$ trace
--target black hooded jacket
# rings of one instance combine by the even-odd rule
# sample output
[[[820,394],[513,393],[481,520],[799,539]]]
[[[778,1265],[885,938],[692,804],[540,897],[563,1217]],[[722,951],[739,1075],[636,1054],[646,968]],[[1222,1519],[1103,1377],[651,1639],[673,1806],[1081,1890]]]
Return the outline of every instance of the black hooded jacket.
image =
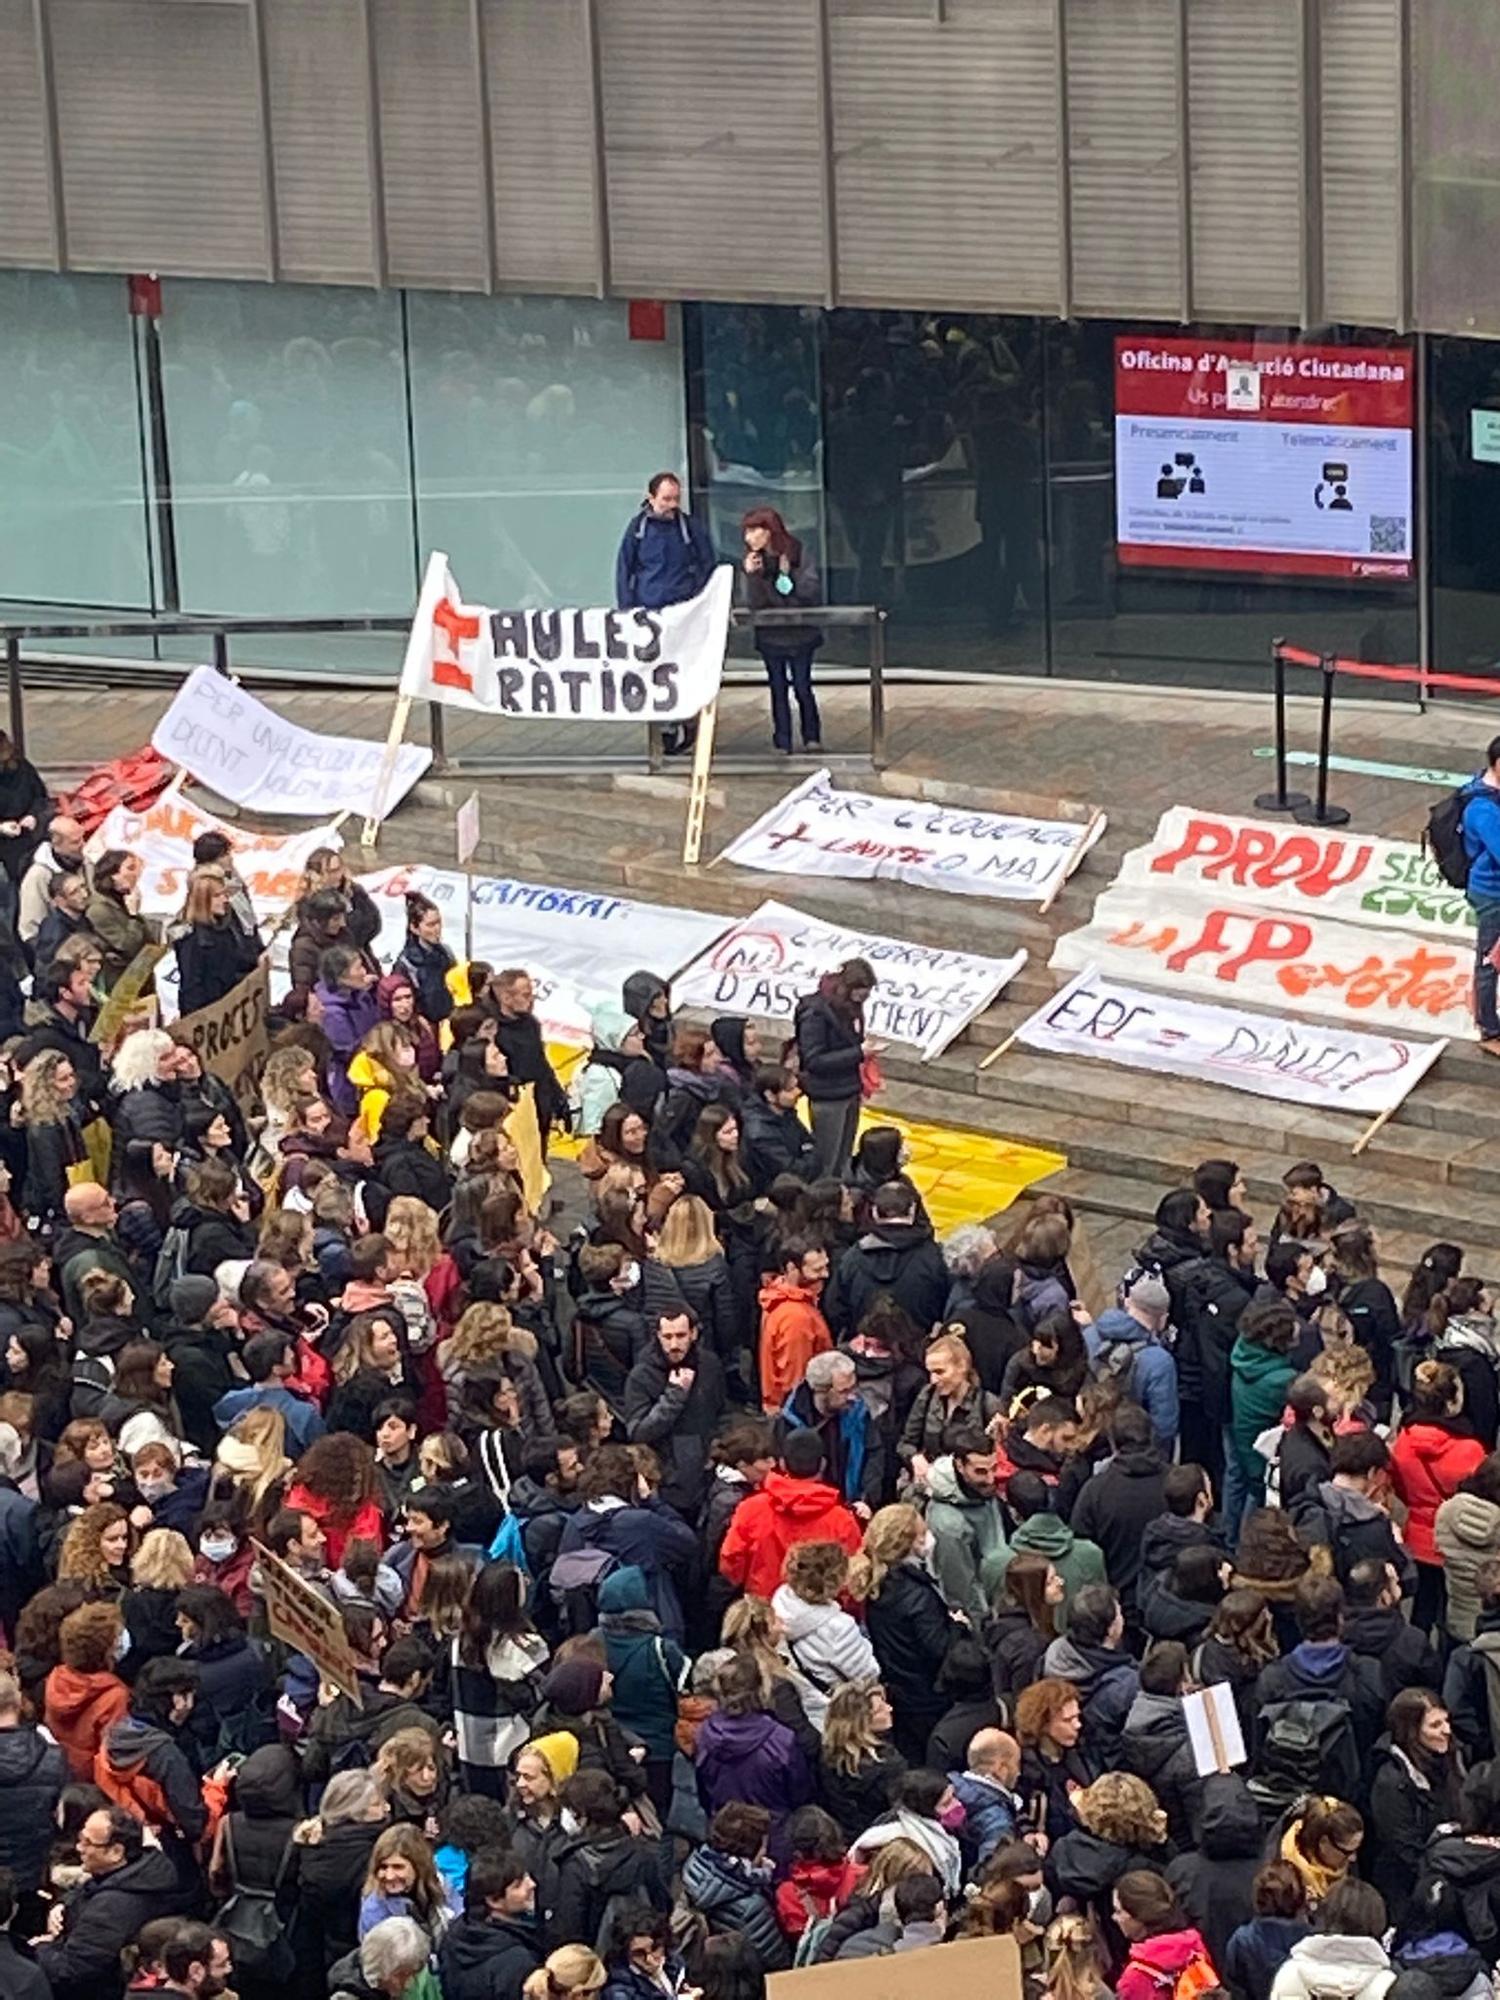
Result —
[[[0,1865],[14,1872],[18,1890],[24,1894],[36,1889],[42,1880],[54,1826],[53,1816],[59,1795],[71,1776],[62,1750],[33,1726],[22,1724],[0,1730]]]
[[[825,1318],[837,1338],[854,1333],[878,1295],[887,1295],[903,1309],[924,1335],[942,1318],[950,1283],[942,1253],[934,1240],[930,1224],[879,1221],[842,1255],[822,1301]]]
[[[541,1962],[541,1931],[536,1923],[501,1921],[482,1914],[468,1913],[458,1919],[444,1934],[439,1951],[438,1968],[444,2000],[519,2000],[524,1981]]]
[[[1202,1782],[1197,1848],[1178,1855],[1166,1873],[1190,1921],[1206,1942],[1213,1965],[1224,1968],[1229,1936],[1254,1915],[1252,1895],[1254,1878],[1262,1864],[1263,1830],[1256,1802],[1241,1777],[1213,1775]]]
[[[278,1743],[257,1749],[240,1766],[234,1778],[231,1810],[226,1817],[226,1860],[232,1848],[234,1881],[240,1886],[269,1891],[274,1885],[294,1827],[302,1817],[303,1797],[301,1773],[297,1756],[290,1746]]]
[[[1001,1394],[1009,1359],[1028,1345],[1029,1334],[1012,1309],[1016,1267],[1009,1257],[997,1256],[990,1258],[975,1275],[969,1287],[969,1299],[952,1318],[962,1329],[982,1386],[993,1394]]]

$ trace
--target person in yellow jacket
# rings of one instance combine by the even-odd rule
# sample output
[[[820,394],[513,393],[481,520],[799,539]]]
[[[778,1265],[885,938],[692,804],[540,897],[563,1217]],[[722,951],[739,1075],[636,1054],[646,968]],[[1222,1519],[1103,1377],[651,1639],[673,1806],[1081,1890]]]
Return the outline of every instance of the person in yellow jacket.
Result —
[[[428,1100],[417,1069],[417,1049],[413,1037],[393,1020],[382,1020],[368,1032],[348,1066],[348,1080],[359,1095],[359,1119],[372,1143],[378,1139],[386,1106],[397,1096],[420,1098],[425,1106]]]

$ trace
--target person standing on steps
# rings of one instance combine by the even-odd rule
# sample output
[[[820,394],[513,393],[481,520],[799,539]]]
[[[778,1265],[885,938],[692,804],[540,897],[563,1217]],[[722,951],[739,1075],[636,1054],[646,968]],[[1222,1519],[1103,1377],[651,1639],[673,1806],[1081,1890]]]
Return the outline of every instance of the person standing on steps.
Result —
[[[665,470],[652,476],[642,506],[624,531],[616,562],[616,606],[656,610],[692,599],[707,585],[717,565],[710,531],[682,508],[681,483],[675,474]],[[696,742],[696,720],[664,726],[664,749],[668,755],[687,754]]]
[[[842,1179],[848,1171],[856,1135],[862,1092],[862,1073],[866,1058],[878,1053],[880,1044],[865,1039],[864,1011],[877,981],[867,961],[853,958],[820,980],[815,991],[798,999],[793,1019],[800,1079],[810,1105],[813,1140],[813,1170],[817,1176]]]
[[[744,602],[752,612],[817,604],[821,594],[817,572],[797,537],[791,534],[779,512],[769,506],[750,509],[741,520],[746,553],[742,562]],[[789,756],[793,747],[789,686],[795,697],[804,752],[822,753],[820,716],[812,684],[812,659],[824,636],[815,626],[771,625],[756,629],[755,642],[766,669],[770,686],[774,749]]]

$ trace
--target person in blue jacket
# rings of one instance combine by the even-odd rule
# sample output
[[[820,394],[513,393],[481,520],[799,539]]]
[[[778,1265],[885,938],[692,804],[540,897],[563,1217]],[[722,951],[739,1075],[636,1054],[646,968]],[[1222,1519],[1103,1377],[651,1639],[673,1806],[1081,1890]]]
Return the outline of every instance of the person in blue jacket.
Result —
[[[1476,964],[1474,988],[1474,1009],[1482,1048],[1489,1054],[1500,1055],[1500,1009],[1496,1009],[1500,975],[1491,957],[1500,939],[1500,735],[1487,745],[1486,764],[1465,789],[1466,802],[1461,821],[1463,842],[1471,864],[1466,890],[1476,921]]]
[[[645,499],[623,534],[616,561],[616,599],[618,608],[659,609],[695,598],[712,577],[717,560],[709,530],[682,509],[681,483],[675,474],[663,471],[650,478]],[[666,726],[663,741],[667,754],[682,754],[691,748],[696,736],[695,723]]]

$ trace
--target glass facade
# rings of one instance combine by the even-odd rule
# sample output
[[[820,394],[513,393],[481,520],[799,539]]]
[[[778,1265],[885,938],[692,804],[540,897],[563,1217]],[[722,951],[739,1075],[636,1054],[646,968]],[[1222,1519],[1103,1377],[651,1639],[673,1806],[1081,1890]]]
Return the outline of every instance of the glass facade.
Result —
[[[734,558],[744,510],[773,504],[816,558],[831,602],[883,604],[893,666],[1231,687],[1260,685],[1274,636],[1375,660],[1415,660],[1424,587],[1432,665],[1455,672],[1485,670],[1500,651],[1500,345],[1451,338],[1427,341],[1418,473],[1429,515],[1430,566],[1409,581],[1121,564],[1116,537],[1116,340],[1147,336],[1129,325],[981,315],[709,304],[636,308],[626,302],[167,280],[162,287],[159,388],[124,279],[0,271],[0,600],[17,611],[46,606],[253,616],[402,616],[410,606],[427,551],[442,547],[474,595],[525,604],[599,602],[611,593],[615,547],[651,471],[681,467],[722,551]],[[1153,335],[1327,347],[1405,345],[1378,331],[1248,328],[1151,329]],[[328,641],[325,664],[393,665],[389,644]],[[180,601],[166,603],[159,534],[170,535]],[[298,658],[297,645],[261,641],[254,652],[266,660]]]

